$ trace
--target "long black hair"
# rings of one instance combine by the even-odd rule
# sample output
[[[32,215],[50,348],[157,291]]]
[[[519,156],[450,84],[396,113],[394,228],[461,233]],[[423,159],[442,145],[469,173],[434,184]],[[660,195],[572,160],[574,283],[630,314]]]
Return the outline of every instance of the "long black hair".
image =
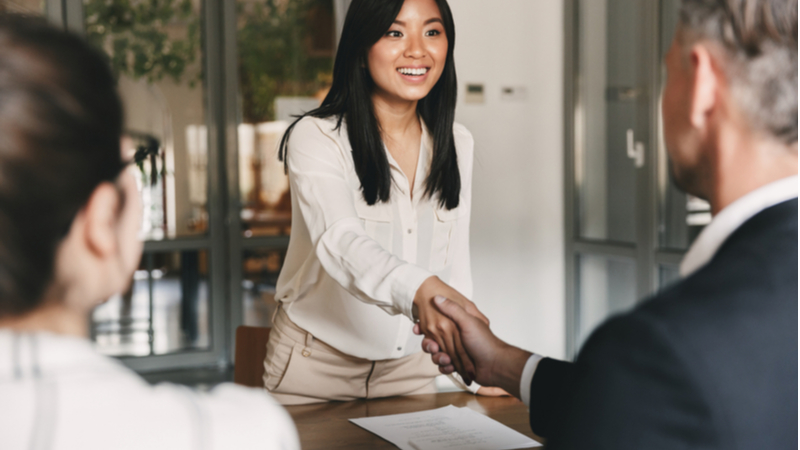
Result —
[[[345,120],[356,172],[359,178],[364,199],[370,205],[389,200],[392,179],[388,162],[371,98],[374,83],[368,69],[367,56],[370,49],[390,28],[403,6],[404,0],[353,0],[347,13],[334,65],[332,87],[320,107],[302,115],[287,129],[280,143],[279,159],[287,164],[288,140],[295,125],[305,116],[320,118],[338,117],[337,130]],[[431,197],[437,194],[440,206],[450,209],[458,207],[461,183],[453,134],[453,128],[457,95],[457,81],[454,60],[455,26],[447,0],[435,0],[439,8],[448,42],[446,62],[442,75],[427,96],[418,102],[417,112],[428,128],[433,140],[433,156],[424,194]]]

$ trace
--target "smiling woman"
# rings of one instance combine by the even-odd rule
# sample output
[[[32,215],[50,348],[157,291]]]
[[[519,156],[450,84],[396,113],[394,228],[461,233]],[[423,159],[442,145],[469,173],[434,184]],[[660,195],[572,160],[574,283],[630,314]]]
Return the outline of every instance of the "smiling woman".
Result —
[[[419,322],[419,330],[445,347],[469,386],[473,367],[463,350],[457,328],[432,305],[435,295],[451,298],[485,321],[468,297],[472,295],[469,244],[473,139],[464,127],[454,123],[457,88],[454,59],[455,28],[447,0],[354,0],[348,10],[334,66],[332,86],[321,106],[296,120],[283,136],[280,154],[289,176],[293,212],[291,240],[277,286],[276,299],[280,302],[267,350],[265,385],[284,405],[434,392],[437,369],[420,353],[421,336],[413,335],[414,322]]]

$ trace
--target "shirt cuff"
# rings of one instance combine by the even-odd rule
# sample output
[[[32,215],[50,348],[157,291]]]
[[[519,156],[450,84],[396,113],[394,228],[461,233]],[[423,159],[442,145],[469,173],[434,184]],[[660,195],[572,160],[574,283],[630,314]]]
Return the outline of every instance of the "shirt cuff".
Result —
[[[532,380],[539,362],[544,358],[536,354],[532,354],[527,361],[522,372],[520,383],[520,398],[529,409],[530,407],[530,393]]]
[[[396,309],[402,314],[408,317],[412,322],[414,321],[413,312],[413,302],[417,292],[423,282],[434,274],[413,264],[405,264],[397,269],[398,273],[396,274],[392,289]]]
[[[448,376],[457,386],[463,390],[476,394],[479,389],[480,389],[481,385],[474,381],[468,386],[464,382],[462,377],[456,372],[449,374]]]

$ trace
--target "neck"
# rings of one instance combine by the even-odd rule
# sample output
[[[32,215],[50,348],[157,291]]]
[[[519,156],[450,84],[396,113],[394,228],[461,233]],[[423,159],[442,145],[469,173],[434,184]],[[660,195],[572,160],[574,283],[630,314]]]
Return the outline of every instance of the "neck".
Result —
[[[419,119],[417,115],[417,107],[418,101],[401,101],[387,98],[376,91],[372,96],[373,108],[382,134],[390,136],[402,135],[411,130],[416,130],[419,126]]]
[[[46,332],[81,337],[88,337],[88,312],[79,312],[69,308],[62,302],[55,303],[51,302],[39,307],[33,311],[19,316],[8,317],[0,319],[0,328],[5,328],[23,332]]]
[[[712,211],[715,215],[732,203],[751,192],[775,181],[798,174],[798,162],[797,143],[786,144],[775,139],[761,135],[755,135],[738,127],[732,126],[718,134],[717,139],[713,144],[716,149],[713,162],[712,185],[708,196]]]

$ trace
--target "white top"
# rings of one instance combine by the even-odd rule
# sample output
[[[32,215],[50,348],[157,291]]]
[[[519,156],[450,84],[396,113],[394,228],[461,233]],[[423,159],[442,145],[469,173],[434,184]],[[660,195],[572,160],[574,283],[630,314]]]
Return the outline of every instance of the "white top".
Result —
[[[47,449],[118,450],[196,450],[247,449],[294,450],[300,448],[296,430],[287,412],[262,389],[246,388],[227,383],[220,385],[207,394],[198,393],[177,385],[163,384],[152,386],[114,359],[96,353],[88,340],[44,333],[20,334],[0,328],[0,446],[5,450]]]
[[[423,195],[432,157],[432,141],[424,124],[415,182],[412,188],[402,170],[387,151],[393,180],[389,202],[369,206],[363,198],[355,169],[345,123],[336,131],[336,118],[322,119],[307,117],[297,123],[289,141],[287,157],[293,214],[291,238],[286,258],[278,280],[276,299],[282,302],[290,319],[316,337],[344,353],[369,360],[397,359],[420,351],[422,337],[413,334],[412,311],[413,298],[422,282],[434,274],[469,298],[472,294],[469,242],[473,153],[473,139],[466,127],[454,125],[454,135],[461,180],[460,205],[452,211],[440,208],[437,201]]]
[[[774,182],[752,191],[730,204],[716,215],[710,224],[705,227],[689,249],[680,266],[681,277],[686,277],[697,271],[708,263],[731,234],[748,220],[764,210],[778,204],[798,197],[798,177],[794,175]],[[522,374],[520,388],[522,400],[528,407],[530,402],[530,387],[537,366],[542,357],[534,354],[528,360]]]

